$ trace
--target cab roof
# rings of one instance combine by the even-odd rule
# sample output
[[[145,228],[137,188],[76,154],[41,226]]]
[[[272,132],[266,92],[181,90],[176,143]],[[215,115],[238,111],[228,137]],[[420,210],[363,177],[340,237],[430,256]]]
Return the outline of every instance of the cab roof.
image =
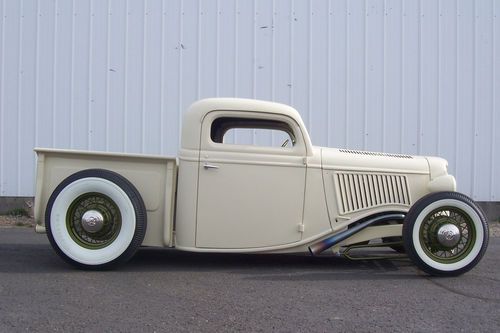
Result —
[[[260,100],[237,98],[206,98],[198,101],[192,104],[184,115],[182,128],[181,147],[184,149],[198,149],[200,144],[201,124],[206,115],[210,112],[223,110],[238,111],[262,112],[287,116],[291,118],[302,128],[304,139],[306,142],[306,146],[311,147],[311,143],[307,131],[305,131],[305,126],[299,113],[293,108],[284,104]]]

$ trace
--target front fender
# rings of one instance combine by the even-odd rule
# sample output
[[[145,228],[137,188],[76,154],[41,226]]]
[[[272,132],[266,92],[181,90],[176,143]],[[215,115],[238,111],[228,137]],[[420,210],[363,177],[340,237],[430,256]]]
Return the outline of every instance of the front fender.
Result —
[[[429,192],[451,191],[456,191],[456,181],[453,175],[443,175],[433,179],[429,182],[428,187]]]

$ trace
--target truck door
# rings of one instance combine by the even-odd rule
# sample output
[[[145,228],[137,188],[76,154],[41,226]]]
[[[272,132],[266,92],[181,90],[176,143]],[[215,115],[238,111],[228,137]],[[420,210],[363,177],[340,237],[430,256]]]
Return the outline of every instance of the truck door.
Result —
[[[203,119],[200,149],[197,213],[196,246],[204,248],[236,249],[261,248],[293,243],[301,239],[306,168],[304,161],[306,150],[299,126],[291,119],[285,116],[243,111],[213,111]],[[261,136],[268,137],[261,141]]]

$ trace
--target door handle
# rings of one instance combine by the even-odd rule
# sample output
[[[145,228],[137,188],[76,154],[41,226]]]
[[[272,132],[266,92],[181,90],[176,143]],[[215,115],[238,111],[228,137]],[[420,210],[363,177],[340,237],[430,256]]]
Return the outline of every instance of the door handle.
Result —
[[[208,164],[204,164],[204,169],[219,169],[219,166]]]

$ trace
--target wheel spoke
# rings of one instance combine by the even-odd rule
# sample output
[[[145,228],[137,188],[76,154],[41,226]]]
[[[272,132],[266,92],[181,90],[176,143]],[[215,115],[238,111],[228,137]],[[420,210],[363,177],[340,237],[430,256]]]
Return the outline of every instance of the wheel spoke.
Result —
[[[424,251],[431,257],[440,262],[447,263],[455,262],[460,260],[468,254],[472,248],[474,235],[473,223],[466,213],[459,209],[454,207],[442,207],[430,213],[423,221],[420,231],[420,236]],[[439,240],[437,235],[439,229],[444,226],[452,230],[457,228],[460,236],[457,242],[449,247],[443,243],[443,239]],[[450,228],[446,226],[451,225]]]
[[[119,233],[121,226],[121,216],[119,210],[114,202],[108,197],[100,193],[87,193],[74,200],[67,212],[67,226],[69,233],[74,240],[83,247],[91,249],[98,249],[103,248],[112,243]],[[92,230],[86,231],[82,224],[83,215],[89,211],[96,212],[103,219],[101,229],[94,231]]]

